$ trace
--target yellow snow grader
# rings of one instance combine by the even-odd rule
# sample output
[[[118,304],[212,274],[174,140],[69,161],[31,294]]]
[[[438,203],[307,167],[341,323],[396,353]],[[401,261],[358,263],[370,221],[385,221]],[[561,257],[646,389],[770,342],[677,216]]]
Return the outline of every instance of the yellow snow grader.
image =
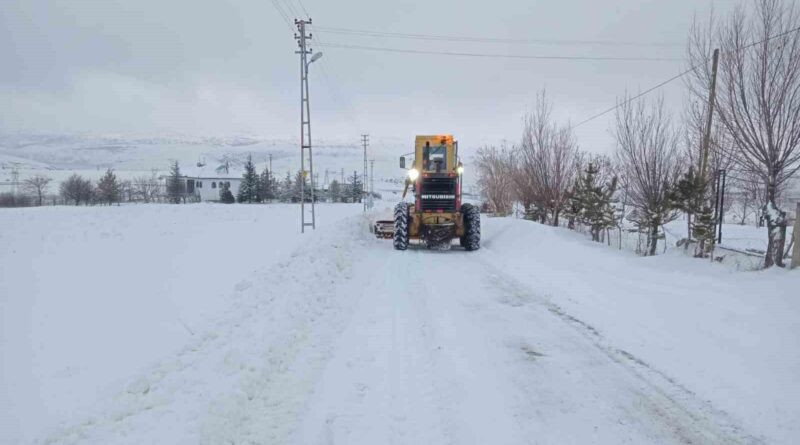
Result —
[[[479,208],[469,203],[461,204],[462,177],[464,169],[458,155],[458,144],[451,135],[433,135],[429,136],[416,136],[414,157],[407,168],[406,156],[400,157],[400,168],[407,169],[403,200],[394,207],[394,221],[378,221],[375,225],[375,232],[378,237],[392,238],[395,250],[406,250],[410,240],[416,239],[429,248],[442,249],[449,249],[454,238],[458,238],[460,245],[468,251],[478,250],[480,246],[480,217]],[[405,202],[405,198],[410,187],[414,197],[414,203]]]

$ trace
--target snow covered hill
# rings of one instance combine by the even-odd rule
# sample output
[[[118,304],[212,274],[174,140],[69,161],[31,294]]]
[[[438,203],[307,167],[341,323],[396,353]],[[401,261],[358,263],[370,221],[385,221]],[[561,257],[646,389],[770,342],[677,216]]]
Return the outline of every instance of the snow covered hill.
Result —
[[[319,206],[319,230],[301,237],[297,232],[297,206],[202,205],[11,209],[0,213],[0,263],[0,304],[2,308],[2,390],[0,404],[0,442],[95,443],[626,443],[796,443],[799,437],[800,394],[795,383],[800,367],[800,304],[796,296],[798,272],[731,273],[728,269],[671,255],[642,258],[587,241],[582,235],[511,218],[484,218],[484,247],[478,252],[393,251],[389,242],[372,238],[366,227],[374,215],[363,216],[359,205]]]
[[[1,186],[11,180],[11,170],[17,168],[20,181],[35,174],[45,174],[59,183],[74,172],[94,180],[99,179],[107,168],[113,168],[121,179],[129,179],[142,175],[148,175],[154,170],[166,172],[171,162],[177,160],[184,167],[195,166],[199,161],[215,166],[227,161],[236,168],[251,155],[259,171],[266,166],[271,154],[273,170],[279,178],[300,168],[298,141],[257,137],[221,137],[86,135],[0,134],[0,192],[7,191]],[[314,168],[320,184],[342,177],[363,172],[363,150],[356,137],[353,141],[314,140]],[[413,150],[413,135],[406,140],[387,137],[372,137],[367,157],[375,160],[374,171],[377,191],[388,189],[381,184],[387,184],[393,189],[397,189],[396,182],[404,180],[404,171],[399,168],[399,157]],[[476,147],[463,147],[462,151],[469,170],[469,157]],[[475,182],[470,170],[465,178],[469,188]]]

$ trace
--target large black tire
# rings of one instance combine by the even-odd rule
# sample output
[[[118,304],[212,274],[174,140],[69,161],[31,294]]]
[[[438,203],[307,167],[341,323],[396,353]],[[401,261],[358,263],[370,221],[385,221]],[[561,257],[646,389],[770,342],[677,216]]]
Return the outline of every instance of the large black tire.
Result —
[[[464,223],[464,234],[460,240],[460,244],[468,251],[478,250],[480,247],[480,239],[481,235],[480,230],[480,211],[478,207],[468,203],[461,206],[461,212]]]
[[[409,221],[408,222],[409,217],[408,204],[405,202],[399,202],[394,209],[394,222],[395,224],[394,228],[393,245],[396,250],[407,250],[409,239],[408,231]]]

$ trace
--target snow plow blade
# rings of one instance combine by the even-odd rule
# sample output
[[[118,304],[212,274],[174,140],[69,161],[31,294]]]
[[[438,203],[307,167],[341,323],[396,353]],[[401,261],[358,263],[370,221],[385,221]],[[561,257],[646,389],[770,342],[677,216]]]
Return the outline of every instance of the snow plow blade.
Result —
[[[385,239],[389,239],[393,238],[394,234],[394,220],[377,220],[373,226],[373,232],[377,238]]]

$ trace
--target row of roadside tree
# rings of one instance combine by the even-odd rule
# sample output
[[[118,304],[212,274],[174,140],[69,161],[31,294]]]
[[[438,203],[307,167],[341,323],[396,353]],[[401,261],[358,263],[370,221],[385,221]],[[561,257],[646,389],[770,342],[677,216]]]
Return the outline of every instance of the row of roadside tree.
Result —
[[[624,222],[631,222],[640,233],[646,234],[645,255],[654,255],[665,224],[684,214],[687,222],[687,241],[695,245],[696,256],[707,256],[713,245],[714,210],[719,194],[740,223],[753,222],[767,227],[767,245],[764,266],[783,265],[786,251],[787,203],[785,199],[800,166],[800,32],[795,28],[800,21],[800,12],[792,1],[760,0],[749,10],[741,8],[722,20],[712,16],[707,22],[696,21],[690,31],[687,49],[686,102],[682,116],[674,117],[667,109],[662,98],[642,98],[623,95],[618,100],[610,130],[616,141],[615,153],[608,155],[589,154],[579,148],[572,124],[555,120],[546,92],[539,92],[533,111],[527,114],[520,142],[514,146],[483,147],[476,158],[479,183],[487,207],[493,212],[508,213],[518,203],[526,217],[546,224],[588,227],[592,238],[599,241],[602,233],[613,227],[622,228]],[[713,48],[720,48],[715,101],[709,102]],[[724,195],[715,173],[725,170],[727,180]],[[710,133],[707,128],[710,102],[713,107]]]

